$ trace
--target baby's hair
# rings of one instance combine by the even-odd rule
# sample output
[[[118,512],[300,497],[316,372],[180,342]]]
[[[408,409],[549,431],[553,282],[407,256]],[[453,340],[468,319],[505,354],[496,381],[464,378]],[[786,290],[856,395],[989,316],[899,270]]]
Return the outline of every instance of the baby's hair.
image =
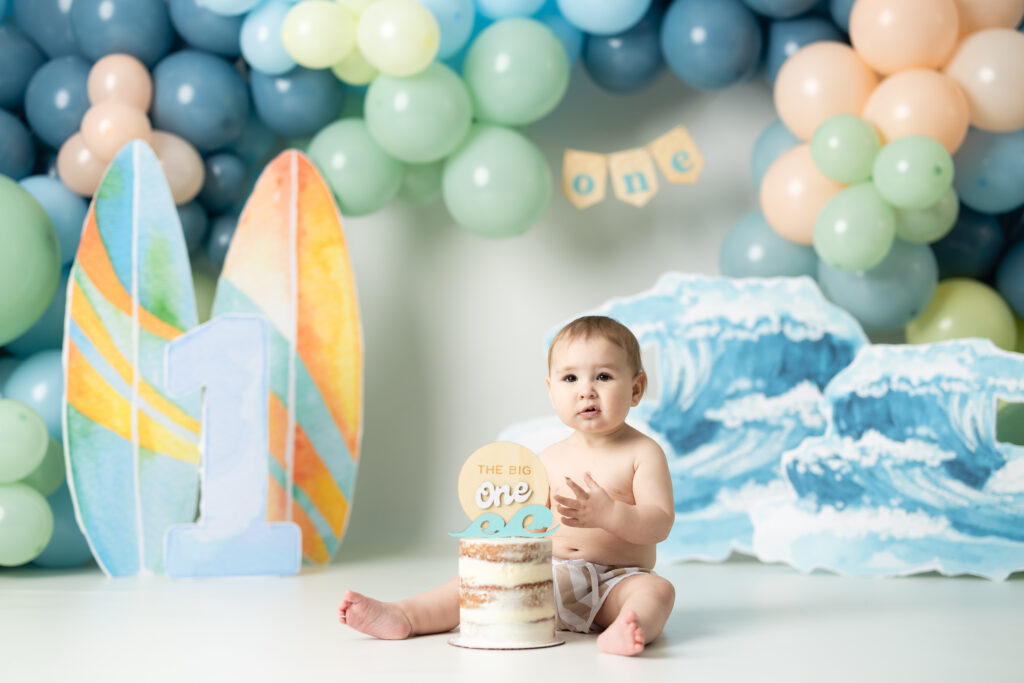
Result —
[[[549,347],[548,358],[548,367],[550,372],[553,348],[561,341],[571,341],[577,339],[603,338],[620,347],[626,352],[627,359],[634,370],[634,375],[644,371],[641,358],[640,346],[635,336],[626,326],[611,318],[604,316],[591,315],[578,318],[564,326],[554,337]]]

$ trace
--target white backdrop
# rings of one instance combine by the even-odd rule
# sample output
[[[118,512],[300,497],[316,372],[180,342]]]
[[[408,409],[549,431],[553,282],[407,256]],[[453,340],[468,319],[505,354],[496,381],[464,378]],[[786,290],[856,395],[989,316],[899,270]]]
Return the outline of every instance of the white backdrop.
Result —
[[[717,275],[719,245],[732,223],[756,207],[756,193],[749,171],[751,151],[759,133],[776,118],[769,88],[761,77],[717,93],[694,92],[667,71],[652,87],[635,95],[619,96],[600,91],[577,64],[566,97],[553,113],[525,131],[542,149],[553,172],[553,199],[541,222],[523,236],[493,242],[457,227],[440,204],[416,211],[399,205],[369,216],[344,222],[355,271],[364,328],[366,379],[363,445],[350,525],[337,559],[404,550],[443,552],[455,543],[446,533],[463,529],[468,523],[456,496],[457,473],[466,457],[512,423],[550,414],[544,382],[546,367],[545,335],[556,325],[613,297],[649,289],[664,270]],[[638,209],[612,198],[579,212],[560,194],[561,154],[566,147],[604,154],[642,146],[679,124],[686,125],[706,160],[701,177],[695,185],[670,185],[660,176],[661,190],[647,206]]]

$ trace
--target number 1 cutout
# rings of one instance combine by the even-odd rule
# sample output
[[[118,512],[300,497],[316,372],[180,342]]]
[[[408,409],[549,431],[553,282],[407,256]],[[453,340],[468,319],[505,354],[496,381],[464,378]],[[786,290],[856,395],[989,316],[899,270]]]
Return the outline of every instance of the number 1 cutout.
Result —
[[[268,378],[266,322],[259,316],[223,315],[170,342],[165,353],[166,388],[172,396],[184,395],[205,387],[202,415],[200,520],[196,523],[169,526],[165,538],[165,569],[170,577],[294,574],[301,565],[301,530],[294,522],[267,522],[268,455]]]

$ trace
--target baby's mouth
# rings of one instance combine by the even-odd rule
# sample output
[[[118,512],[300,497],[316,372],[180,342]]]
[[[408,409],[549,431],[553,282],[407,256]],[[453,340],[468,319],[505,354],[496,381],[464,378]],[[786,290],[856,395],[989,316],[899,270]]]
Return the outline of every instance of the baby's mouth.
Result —
[[[599,413],[599,409],[595,406],[588,406],[578,413],[581,415],[589,416],[591,415],[595,415]]]

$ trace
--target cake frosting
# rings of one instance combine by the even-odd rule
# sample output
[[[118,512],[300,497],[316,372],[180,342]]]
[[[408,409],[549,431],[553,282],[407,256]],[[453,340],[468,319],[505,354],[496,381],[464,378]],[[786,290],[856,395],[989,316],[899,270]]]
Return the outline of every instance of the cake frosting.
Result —
[[[460,538],[459,574],[460,626],[458,644],[466,647],[506,649],[535,647],[554,644],[555,610],[550,537],[538,538]]]

